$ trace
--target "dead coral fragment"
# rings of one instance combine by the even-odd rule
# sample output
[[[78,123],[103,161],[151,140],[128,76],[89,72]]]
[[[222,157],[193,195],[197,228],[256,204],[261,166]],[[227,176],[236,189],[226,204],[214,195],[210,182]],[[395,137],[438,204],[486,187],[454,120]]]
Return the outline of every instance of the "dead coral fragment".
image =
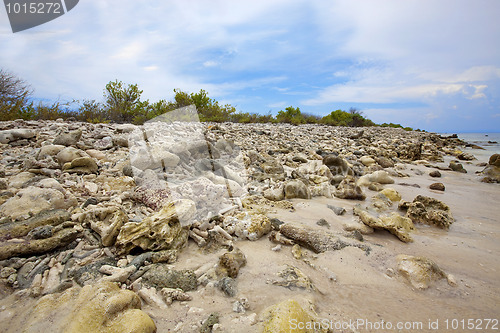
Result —
[[[446,278],[449,284],[453,286],[456,285],[455,279],[451,274],[447,274],[433,261],[427,258],[405,255],[397,255],[398,266],[397,269],[401,275],[408,279],[412,286],[418,289],[427,289],[432,282],[445,278]]]

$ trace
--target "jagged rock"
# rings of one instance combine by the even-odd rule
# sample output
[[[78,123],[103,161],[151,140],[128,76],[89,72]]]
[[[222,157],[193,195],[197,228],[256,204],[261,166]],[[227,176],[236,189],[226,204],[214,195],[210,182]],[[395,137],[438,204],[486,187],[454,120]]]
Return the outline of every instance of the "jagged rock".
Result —
[[[370,250],[363,244],[355,243],[342,239],[341,236],[335,234],[324,230],[317,230],[309,228],[305,226],[292,223],[286,223],[280,227],[280,233],[300,245],[310,249],[317,253],[324,252],[330,250],[339,250],[345,247],[350,246],[357,247],[366,251]]]
[[[152,188],[145,186],[137,186],[131,196],[131,198],[139,202],[156,211],[167,204],[172,201],[171,192],[168,188]]]
[[[343,199],[363,200],[367,197],[363,192],[360,186],[356,185],[355,179],[350,176],[346,176],[338,186],[334,194],[336,198],[337,197]]]
[[[387,209],[392,206],[392,202],[387,196],[380,192],[378,193],[372,197],[371,202],[371,206],[375,208],[378,211],[383,211]]]
[[[117,146],[124,147],[129,147],[129,140],[128,135],[123,134],[119,134],[117,135],[113,135],[112,138],[113,144]]]
[[[436,226],[443,229],[449,229],[450,225],[455,221],[451,213],[449,206],[434,198],[419,195],[410,203],[401,203],[399,207],[403,208],[407,207],[407,211],[406,216],[410,218],[415,223],[422,223]]]
[[[411,142],[413,143],[408,143],[400,146],[396,148],[396,152],[399,158],[405,160],[413,161],[421,159],[423,142]]]
[[[424,257],[418,257],[406,255],[397,255],[398,266],[397,269],[401,275],[408,279],[412,286],[418,289],[426,289],[434,282],[445,277],[450,285],[456,285],[455,278],[451,275],[446,273],[433,261]]]
[[[174,301],[191,301],[192,297],[181,289],[179,288],[162,288],[160,292],[164,298],[165,302],[167,305],[171,305]]]
[[[110,136],[106,136],[94,142],[93,147],[97,150],[105,150],[109,149],[113,147],[113,141],[111,137]]]
[[[153,264],[151,268],[142,276],[142,283],[149,286],[157,288],[178,288],[184,291],[196,290],[197,286],[197,278],[193,270],[175,270],[169,269],[167,265],[163,264]]]
[[[301,270],[296,267],[290,265],[286,265],[288,266],[283,270],[278,273],[278,276],[282,278],[282,280],[271,281],[273,284],[289,288],[298,288],[307,290],[312,291],[316,290],[310,278],[305,275]]]
[[[467,171],[466,171],[461,163],[455,161],[451,161],[449,164],[449,168],[453,170],[454,171],[462,173],[467,173]]]
[[[284,173],[284,169],[282,165],[278,161],[274,160],[270,160],[272,161],[267,161],[261,164],[261,167],[265,173],[270,174],[282,174]]]
[[[302,181],[298,180],[294,180],[287,182],[284,187],[284,194],[286,199],[296,198],[309,199],[311,198],[311,194],[308,188]]]
[[[113,246],[123,225],[128,222],[128,217],[125,211],[118,207],[108,207],[106,208],[99,208],[86,212],[83,218],[85,222],[90,224],[91,228],[101,236],[102,246]]]
[[[361,221],[368,226],[375,229],[384,229],[395,235],[397,237],[404,242],[412,242],[413,240],[409,233],[414,230],[414,226],[412,222],[409,218],[405,217],[393,212],[391,215],[378,217],[374,216],[364,209],[358,204],[353,209],[355,215],[359,216]]]
[[[237,291],[236,280],[230,277],[222,277],[217,283],[217,285],[224,293],[225,294],[230,297],[234,297],[237,293]]]
[[[147,217],[141,223],[129,222],[124,224],[121,228],[115,244],[120,254],[128,253],[136,247],[146,250],[151,250],[155,251],[171,249],[179,249],[185,246],[188,238],[188,231],[182,227],[181,221],[189,221],[196,211],[195,203],[190,200],[181,199],[168,204],[159,211]]]
[[[74,159],[70,162],[65,163],[62,168],[62,170],[70,173],[85,174],[97,173],[98,169],[97,164],[93,158],[89,157],[82,157]]]
[[[224,276],[224,275],[232,278],[236,278],[238,276],[240,268],[246,265],[247,260],[244,254],[241,250],[237,248],[233,248],[233,250],[225,253],[219,257],[219,260],[217,269],[218,275]]]
[[[117,285],[110,282],[102,282],[95,285],[89,285],[82,288],[78,287],[73,287],[60,294],[53,294],[42,297],[36,304],[32,310],[28,311],[23,321],[22,331],[27,333],[36,332],[68,332],[81,333],[94,332],[111,333],[118,332],[151,333],[156,332],[156,327],[152,319],[141,310],[141,300],[134,292],[120,289]]]
[[[77,143],[80,139],[82,135],[82,131],[83,130],[79,129],[78,130],[72,131],[68,133],[64,133],[59,135],[53,140],[53,144],[55,145],[72,146],[77,144]]]
[[[0,239],[7,238],[16,238],[21,237],[27,235],[31,231],[36,228],[44,226],[56,226],[62,223],[71,219],[71,215],[67,211],[63,210],[50,210],[48,211],[44,211],[39,213],[35,216],[26,220],[1,224],[0,227]]]
[[[65,149],[65,146],[61,145],[45,145],[47,146],[42,146],[36,157],[37,160],[42,160],[48,157],[56,157],[59,152],[64,149]]]
[[[460,160],[462,160],[469,161],[477,159],[472,155],[473,154],[463,152],[456,157]]]
[[[0,260],[10,258],[14,256],[25,255],[39,254],[51,251],[57,248],[62,247],[67,245],[76,239],[79,233],[77,230],[70,228],[65,228],[55,233],[52,237],[44,239],[24,240],[20,240],[16,242],[0,242]]]
[[[384,195],[388,198],[393,202],[398,202],[401,200],[401,196],[395,189],[389,188],[384,188],[380,193]]]
[[[21,172],[15,175],[16,176],[11,177],[8,183],[8,187],[13,188],[21,188],[25,187],[26,184],[30,183],[30,181],[36,177],[36,175],[30,172]]]
[[[486,176],[486,177],[482,179],[482,182],[493,183],[500,183],[500,154],[493,154],[489,159],[488,165],[485,168],[481,173]]]
[[[69,207],[76,203],[74,200],[66,200],[63,194],[59,191],[52,189],[44,189],[37,187],[30,186],[21,190],[13,197],[7,200],[0,208],[0,213],[13,219],[14,220],[24,218],[28,218],[33,215],[35,215],[45,210],[56,209],[64,209]]]
[[[211,313],[207,319],[203,322],[201,327],[200,329],[200,333],[211,333],[215,325],[219,323],[219,314],[217,313]]]
[[[429,176],[436,178],[437,178],[441,177],[441,173],[437,170],[433,170],[435,171],[431,171],[429,174]]]
[[[322,328],[321,321],[317,316],[310,304],[305,310],[296,300],[290,299],[267,308],[263,312],[264,326],[263,333],[284,333],[289,332],[293,329],[299,332],[298,327],[303,324],[305,326],[299,331],[306,333],[324,333],[328,332],[328,329]]]
[[[268,217],[262,214],[253,214],[241,213],[236,216],[233,221],[235,234],[239,237],[248,239],[254,241],[260,238],[271,231],[272,227],[271,223]],[[229,219],[226,223],[231,223]]]
[[[434,183],[430,185],[429,184],[429,188],[433,190],[444,191],[445,191],[445,187],[443,183]]]

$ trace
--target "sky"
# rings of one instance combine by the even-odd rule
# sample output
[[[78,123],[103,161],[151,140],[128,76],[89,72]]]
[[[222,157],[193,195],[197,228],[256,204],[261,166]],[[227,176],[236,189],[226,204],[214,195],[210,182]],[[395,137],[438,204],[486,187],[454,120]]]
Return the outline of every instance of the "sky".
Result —
[[[356,108],[376,123],[391,122],[435,132],[500,132],[500,126],[500,0],[268,0],[237,1],[213,0],[165,1],[129,0],[81,0],[76,7],[61,17],[37,27],[13,34],[9,24],[5,7],[0,6],[0,68],[14,73],[32,85],[35,98],[49,102],[94,99],[102,102],[105,83],[116,80],[138,85],[144,91],[142,97],[152,102],[162,99],[173,100],[175,87],[187,92],[206,90],[211,98],[236,106],[239,111],[264,114],[270,111],[274,114],[289,106],[299,107],[301,111],[323,116],[334,110]]]

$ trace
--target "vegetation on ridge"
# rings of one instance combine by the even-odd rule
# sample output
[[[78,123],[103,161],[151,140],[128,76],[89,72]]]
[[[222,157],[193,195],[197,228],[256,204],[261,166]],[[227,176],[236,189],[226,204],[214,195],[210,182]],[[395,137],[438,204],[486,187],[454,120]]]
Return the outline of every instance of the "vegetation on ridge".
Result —
[[[0,73],[0,121],[20,119],[29,120],[37,120],[41,119],[54,120],[60,118],[99,123],[113,122],[141,124],[162,114],[186,106],[195,104],[201,121],[206,122],[272,123],[309,124],[323,124],[335,126],[349,126],[353,127],[376,126],[403,128],[408,131],[413,129],[392,123],[379,125],[364,117],[359,110],[352,108],[348,111],[336,110],[323,117],[305,113],[297,107],[290,106],[278,112],[275,118],[270,112],[264,115],[242,112],[238,112],[234,106],[228,104],[222,105],[217,101],[210,98],[205,90],[201,90],[197,93],[188,93],[174,88],[174,101],[160,100],[156,102],[145,101],[141,100],[142,91],[137,84],[126,84],[117,80],[108,82],[104,90],[104,101],[100,102],[93,100],[74,101],[70,103],[61,104],[57,102],[51,105],[37,104],[29,100],[33,92],[29,84],[9,72],[2,69]],[[79,104],[78,110],[70,109],[71,104]]]

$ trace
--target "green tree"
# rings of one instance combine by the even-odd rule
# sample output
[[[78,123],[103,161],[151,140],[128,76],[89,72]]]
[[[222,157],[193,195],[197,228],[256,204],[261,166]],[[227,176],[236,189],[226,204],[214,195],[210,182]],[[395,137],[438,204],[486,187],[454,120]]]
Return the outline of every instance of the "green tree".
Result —
[[[295,125],[302,124],[306,123],[306,121],[299,108],[299,107],[295,108],[292,106],[290,106],[285,109],[285,111],[281,110],[277,113],[276,120],[279,122],[289,123]]]
[[[7,70],[0,69],[0,120],[9,120],[21,117],[23,112],[25,114],[31,114],[31,110],[26,110],[22,111],[23,107],[27,106],[29,97],[33,94],[33,90],[30,85],[23,80]]]
[[[148,106],[148,101],[142,102],[140,98],[143,91],[139,89],[137,84],[130,84],[127,86],[122,82],[117,80],[109,82],[106,86],[104,95],[105,99],[104,106],[108,116],[108,119],[118,122],[132,122],[135,116],[144,112],[144,108]]]

